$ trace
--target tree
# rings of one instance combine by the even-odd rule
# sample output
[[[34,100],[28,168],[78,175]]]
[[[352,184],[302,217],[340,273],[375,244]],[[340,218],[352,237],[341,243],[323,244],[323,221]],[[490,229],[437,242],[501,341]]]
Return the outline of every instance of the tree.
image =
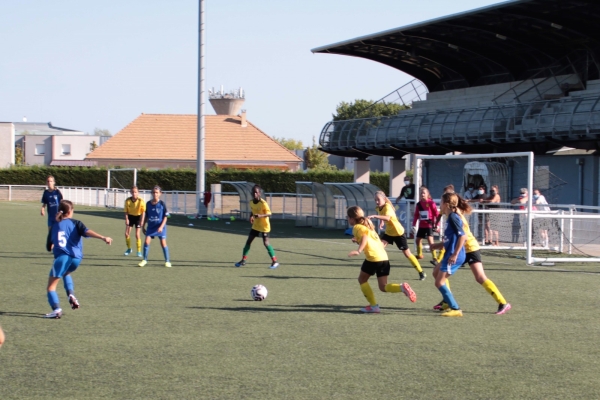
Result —
[[[24,161],[24,156],[22,147],[20,145],[16,145],[15,148],[15,162],[14,160],[15,165],[23,165]]]
[[[348,102],[342,101],[336,108],[336,113],[332,115],[334,121],[348,120],[373,117],[397,115],[401,110],[408,109],[408,106],[392,103],[384,103],[382,102],[374,104],[371,100],[358,99],[353,102]]]
[[[97,141],[92,141],[94,142],[90,143],[90,152],[93,152],[98,146],[99,145],[95,142]]]
[[[272,138],[284,147],[291,151],[304,149],[304,146],[301,140],[290,139],[286,138],[278,138],[274,136]]]
[[[307,169],[316,170],[337,170],[336,166],[329,164],[328,159],[328,155],[322,151],[320,149],[316,143],[315,137],[313,135],[313,143],[312,147],[307,148],[305,154],[305,160]]]
[[[94,135],[105,136],[112,136],[111,132],[107,129],[94,128]]]

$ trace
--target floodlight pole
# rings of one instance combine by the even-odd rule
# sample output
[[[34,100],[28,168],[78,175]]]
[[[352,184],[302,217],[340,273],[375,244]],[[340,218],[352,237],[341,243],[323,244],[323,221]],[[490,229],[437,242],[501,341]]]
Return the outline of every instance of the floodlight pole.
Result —
[[[205,190],[205,132],[204,109],[205,105],[204,100],[205,85],[204,78],[204,0],[199,0],[199,17],[198,58],[198,99],[197,122],[197,163],[196,168],[197,172],[196,183],[196,206],[197,214],[200,214],[200,207],[202,203],[201,198]]]

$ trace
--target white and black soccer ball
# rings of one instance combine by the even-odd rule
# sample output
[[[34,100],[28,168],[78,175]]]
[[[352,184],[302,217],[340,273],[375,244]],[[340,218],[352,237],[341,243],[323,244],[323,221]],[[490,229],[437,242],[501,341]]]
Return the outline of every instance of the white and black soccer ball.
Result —
[[[251,291],[251,297],[256,301],[261,301],[265,299],[266,299],[268,292],[267,288],[264,286],[259,284],[254,286]]]

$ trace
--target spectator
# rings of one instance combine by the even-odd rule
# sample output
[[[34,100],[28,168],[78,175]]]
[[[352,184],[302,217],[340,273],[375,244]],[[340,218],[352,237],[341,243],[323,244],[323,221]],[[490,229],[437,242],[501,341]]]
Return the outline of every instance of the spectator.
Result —
[[[485,225],[484,238],[484,243],[487,245],[492,245],[499,246],[499,232],[496,230],[492,230],[492,220],[494,220],[496,216],[493,214],[487,214]],[[480,203],[486,204],[486,208],[491,209],[498,208],[498,205],[492,205],[491,203],[501,203],[501,197],[499,193],[499,189],[497,185],[492,185],[489,196],[487,196],[483,199],[480,199]]]
[[[405,177],[404,182],[405,187],[403,187],[399,196],[396,200],[396,203],[399,203],[402,199],[414,201],[415,199],[415,185],[413,182],[413,178],[411,177]]]
[[[474,192],[474,185],[473,183],[469,183],[467,189],[464,193],[463,198],[468,201],[472,200],[476,194]]]
[[[512,243],[523,243],[521,232],[521,227],[526,227],[526,216],[522,214],[515,214],[513,219],[512,230]],[[511,201],[511,204],[518,205],[519,210],[525,210],[528,200],[529,202],[528,189],[526,188],[521,188],[519,197],[516,198]]]
[[[547,227],[550,220],[546,219],[540,219],[538,220],[534,220],[534,224],[538,229],[535,230],[539,232],[542,246],[544,247],[548,247],[548,229]],[[535,208],[539,211],[549,211],[550,209],[547,205],[548,203],[544,195],[542,195],[539,189],[533,189],[533,203]]]

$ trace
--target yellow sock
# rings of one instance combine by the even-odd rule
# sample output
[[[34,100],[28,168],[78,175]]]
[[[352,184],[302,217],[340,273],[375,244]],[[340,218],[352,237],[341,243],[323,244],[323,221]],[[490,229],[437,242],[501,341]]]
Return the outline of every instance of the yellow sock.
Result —
[[[377,305],[377,303],[375,299],[374,293],[368,282],[364,282],[366,283],[360,285],[361,290],[363,293],[365,297],[371,306],[373,306]]]
[[[127,249],[131,249],[131,241],[130,237],[126,237],[126,241]]]
[[[438,263],[441,262],[445,254],[445,250],[443,247],[439,252],[439,254],[437,260]]]
[[[401,292],[401,288],[400,284],[388,284],[385,286],[385,290],[386,292],[397,293]]]
[[[422,272],[422,267],[421,267],[419,262],[416,257],[412,254],[408,257],[407,257],[413,267],[420,273]]]
[[[422,256],[423,247],[422,244],[418,244],[417,247],[417,256]]]
[[[448,289],[449,291],[450,289],[450,283],[448,278],[447,277],[445,284]]]
[[[137,245],[137,252],[141,252],[142,246],[142,241],[141,239],[137,239],[136,243]]]
[[[437,260],[438,250],[432,250],[432,256],[434,260]]]
[[[494,283],[489,279],[482,283],[482,285],[485,289],[494,299],[498,304],[506,304],[506,301]]]

